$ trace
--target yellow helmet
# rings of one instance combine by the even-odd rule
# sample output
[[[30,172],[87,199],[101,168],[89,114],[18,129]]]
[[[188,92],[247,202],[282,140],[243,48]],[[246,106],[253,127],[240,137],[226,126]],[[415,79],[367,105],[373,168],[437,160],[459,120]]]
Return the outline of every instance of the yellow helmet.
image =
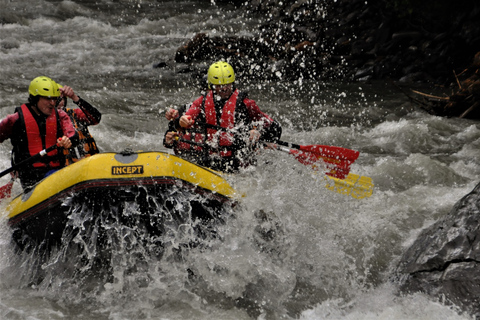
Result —
[[[60,93],[58,84],[50,78],[44,76],[40,76],[32,80],[29,86],[28,90],[30,95],[34,96],[53,97],[59,97]]]
[[[235,80],[235,74],[232,66],[226,62],[222,61],[219,61],[214,63],[209,67],[208,72],[207,79],[210,89],[210,85],[221,85],[233,83]]]

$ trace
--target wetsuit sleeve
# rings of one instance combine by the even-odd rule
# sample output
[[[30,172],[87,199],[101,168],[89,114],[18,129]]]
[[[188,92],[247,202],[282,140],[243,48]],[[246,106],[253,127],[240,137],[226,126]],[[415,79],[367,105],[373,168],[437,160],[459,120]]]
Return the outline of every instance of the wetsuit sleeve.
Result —
[[[204,96],[201,96],[192,103],[192,104],[185,113],[185,114],[190,116],[195,120],[199,115],[201,113]]]
[[[72,147],[76,146],[79,142],[79,138],[78,134],[75,129],[71,120],[67,113],[62,110],[59,110],[58,113],[60,120],[60,124],[64,135],[68,137],[71,141],[72,143]]]
[[[77,120],[84,123],[88,125],[94,125],[98,124],[101,120],[102,115],[99,110],[94,107],[89,103],[81,98],[80,98],[78,102],[79,103],[76,103],[79,108],[74,110]]]
[[[246,107],[249,119],[253,122],[258,126],[263,127],[260,129],[261,135],[261,139],[263,140],[272,142],[280,139],[282,133],[282,129],[280,124],[268,115],[262,112],[254,100],[249,99],[245,98],[243,102]]]
[[[9,115],[0,122],[0,143],[11,137],[13,131],[13,127],[15,123],[19,118],[19,114],[18,113],[14,113],[14,114]]]

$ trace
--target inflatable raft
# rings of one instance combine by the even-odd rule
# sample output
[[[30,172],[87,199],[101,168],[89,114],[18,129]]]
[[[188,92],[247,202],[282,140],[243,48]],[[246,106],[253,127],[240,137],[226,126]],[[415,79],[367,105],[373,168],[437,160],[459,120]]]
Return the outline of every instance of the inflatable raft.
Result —
[[[92,241],[92,237],[109,241],[102,233],[112,229],[127,230],[131,233],[142,234],[142,238],[157,239],[160,243],[165,235],[187,224],[202,235],[236,204],[237,194],[228,182],[216,172],[194,164],[171,154],[160,152],[124,152],[122,153],[104,153],[89,157],[66,167],[43,179],[30,192],[22,194],[12,200],[7,208],[8,223],[13,230],[13,239],[22,250],[33,246],[47,248],[75,239],[79,233],[87,234],[89,238],[82,241]]]

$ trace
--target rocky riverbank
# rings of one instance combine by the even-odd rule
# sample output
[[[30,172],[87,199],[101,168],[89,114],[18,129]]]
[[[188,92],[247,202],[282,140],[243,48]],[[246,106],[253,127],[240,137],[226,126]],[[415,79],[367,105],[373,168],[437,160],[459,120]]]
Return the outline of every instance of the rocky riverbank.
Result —
[[[191,62],[198,59],[229,58],[241,71],[246,63],[251,67],[252,63],[272,79],[320,79],[324,80],[341,79],[350,81],[388,78],[408,83],[417,82],[450,85],[455,82],[454,72],[459,73],[469,66],[480,45],[480,2],[460,0],[453,3],[445,0],[416,2],[412,1],[378,1],[348,0],[326,1],[297,0],[267,1],[235,1],[238,12],[246,17],[261,14],[268,18],[266,23],[260,28],[258,38],[212,37],[208,35],[199,35],[180,48],[176,56],[176,62]]]
[[[411,98],[421,107],[433,114],[441,116],[459,116],[479,120],[480,114],[477,110],[480,100],[477,90],[472,93],[468,91],[477,87],[460,85],[476,81],[479,73],[474,58],[480,47],[480,3],[472,0],[460,0],[453,3],[447,0],[414,2],[389,0],[385,1],[344,0],[322,2],[307,0],[235,1],[238,12],[247,18],[259,14],[268,17],[255,38],[231,36],[225,37],[199,34],[179,48],[175,57],[176,63],[187,63],[189,73],[196,61],[210,61],[218,59],[228,59],[233,65],[240,78],[246,81],[250,79],[301,81],[305,79],[356,81],[388,79],[407,86],[419,83],[450,88],[447,93],[457,90],[448,98],[446,93],[441,99]],[[193,68],[199,82],[206,71]]]

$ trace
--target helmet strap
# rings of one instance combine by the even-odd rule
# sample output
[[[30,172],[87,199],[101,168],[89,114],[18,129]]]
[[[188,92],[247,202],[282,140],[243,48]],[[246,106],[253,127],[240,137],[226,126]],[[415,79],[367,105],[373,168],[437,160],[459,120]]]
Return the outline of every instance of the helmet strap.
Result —
[[[67,104],[67,98],[65,97],[59,96],[57,99],[55,106],[55,109],[57,109],[59,105],[63,98],[64,104],[62,108],[63,109],[65,109]]]

